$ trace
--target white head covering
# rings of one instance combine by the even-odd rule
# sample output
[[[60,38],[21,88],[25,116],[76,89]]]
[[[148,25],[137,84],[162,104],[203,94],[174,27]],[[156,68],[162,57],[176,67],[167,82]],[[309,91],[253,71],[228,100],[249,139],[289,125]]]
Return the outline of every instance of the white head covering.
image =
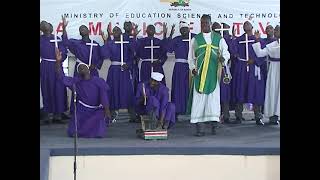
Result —
[[[122,28],[120,26],[117,22],[114,26],[114,27],[118,27],[120,29]]]
[[[83,63],[79,63],[77,66],[77,71],[79,74],[79,67],[81,64],[85,65],[89,70],[89,66],[87,64]]]
[[[164,76],[164,75],[158,72],[152,72],[151,77],[153,79],[159,82],[162,81],[162,80]]]
[[[183,27],[189,27],[189,24],[185,21],[181,20],[179,24],[179,29],[181,29]]]

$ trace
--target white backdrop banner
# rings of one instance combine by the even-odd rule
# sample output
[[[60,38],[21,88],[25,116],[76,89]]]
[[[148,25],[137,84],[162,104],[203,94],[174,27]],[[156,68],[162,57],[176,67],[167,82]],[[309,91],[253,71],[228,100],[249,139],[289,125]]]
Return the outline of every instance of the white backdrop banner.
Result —
[[[191,29],[193,33],[200,33],[200,17],[204,14],[209,14],[212,18],[212,22],[224,22],[235,27],[237,37],[243,33],[243,23],[247,20],[251,20],[255,30],[259,30],[262,34],[262,37],[265,37],[265,27],[269,24],[274,26],[280,24],[280,0],[263,0],[259,1],[253,0],[163,0],[40,0],[40,20],[45,20],[53,24],[55,30],[61,35],[62,31],[61,20],[61,16],[65,16],[69,23],[67,29],[69,37],[74,38],[80,38],[78,29],[80,25],[85,25],[89,28],[93,38],[102,44],[102,40],[100,36],[101,31],[107,32],[107,27],[110,22],[112,28],[117,22],[122,27],[125,20],[137,23],[141,32],[137,35],[141,37],[146,37],[146,28],[149,24],[153,24],[156,28],[156,32],[155,36],[162,39],[163,35],[163,23],[168,23],[168,34],[170,33],[171,25],[176,24],[174,37],[180,34],[178,28],[179,21],[183,19],[188,21],[191,25]]]

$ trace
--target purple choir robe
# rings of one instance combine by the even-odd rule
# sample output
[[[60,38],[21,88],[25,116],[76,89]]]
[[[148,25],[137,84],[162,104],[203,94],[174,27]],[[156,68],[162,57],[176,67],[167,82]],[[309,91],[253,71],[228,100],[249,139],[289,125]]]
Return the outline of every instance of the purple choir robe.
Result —
[[[110,120],[105,115],[104,111],[104,107],[108,107],[109,103],[108,92],[110,88],[104,80],[104,79],[94,76],[93,76],[88,80],[84,80],[79,77],[81,76],[73,77],[69,77],[59,74],[58,77],[66,86],[72,90],[74,89],[73,86],[75,85],[77,97],[76,107],[78,137],[89,138],[100,138],[105,137],[106,133],[107,122]],[[68,136],[73,137],[75,130],[75,123],[74,108],[72,108],[71,113],[71,118],[69,122],[67,132]],[[73,102],[73,96],[72,99]]]
[[[175,52],[175,57],[176,61],[174,66],[172,78],[171,103],[172,101],[176,106],[176,114],[184,114],[186,113],[189,94],[189,67],[188,62],[189,42],[187,41],[181,41],[183,40],[182,36],[178,36],[172,39],[168,39],[168,44],[167,48],[169,53]],[[192,38],[196,35],[192,33],[191,36]]]
[[[240,44],[239,41],[245,41],[245,33],[243,35],[237,38],[235,43],[235,47],[236,52],[239,56],[236,61],[235,66],[233,79],[234,83],[235,93],[235,103],[250,103],[262,106],[264,104],[265,90],[265,80],[263,77],[262,71],[260,71],[260,81],[258,78],[258,74],[255,74],[256,71],[255,66],[259,67],[264,63],[264,59],[257,57],[252,47],[253,42],[249,42],[248,49],[249,54],[249,58],[254,59],[254,64],[249,65],[249,72],[247,72],[247,62],[239,60],[242,59],[246,59],[246,54],[245,43]],[[248,40],[255,40],[255,35],[248,36]]]
[[[128,33],[123,33],[123,37],[124,41],[129,41],[132,47],[132,48],[129,49],[130,53],[129,59],[130,57],[130,62],[132,62],[132,64],[130,68],[131,73],[133,81],[134,92],[136,92],[136,88],[138,83],[139,83],[139,73],[138,62],[135,61],[136,52],[135,52],[137,45],[137,40],[130,35],[126,34]]]
[[[106,43],[101,49],[101,54],[104,59],[111,59],[111,65],[108,72],[107,78],[107,82],[111,89],[110,92],[110,109],[112,110],[127,109],[134,106],[134,93],[132,76],[130,72],[130,68],[132,65],[131,52],[133,49],[133,44],[127,43],[123,45],[123,55],[124,61],[129,67],[129,69],[122,71],[120,66],[121,60],[121,44],[115,44],[115,40],[111,40],[106,42]]]
[[[55,65],[56,65],[55,60],[55,43],[49,41],[54,39],[54,35],[50,35],[49,37],[42,35],[40,37],[40,58],[42,59],[40,65],[40,73],[41,91],[43,99],[43,108],[44,112],[57,114],[67,111],[67,95],[66,88],[63,83],[56,78]],[[60,41],[57,46],[62,53],[62,60],[66,59],[67,50]]]
[[[141,82],[138,84],[135,103],[136,105],[136,111],[138,115],[144,115],[149,113],[153,110],[155,110],[156,115],[157,119],[159,119],[161,114],[164,114],[164,121],[169,124],[169,128],[173,126],[175,123],[175,105],[172,103],[168,102],[169,98],[169,90],[164,84],[160,83],[158,88],[157,90],[153,90],[150,86],[150,82],[148,81],[144,81],[146,82]],[[138,103],[139,99],[143,96],[143,87],[142,83],[146,84],[145,85],[145,90],[147,98],[147,101],[146,106],[139,104]]]
[[[229,104],[231,100],[231,99],[232,81],[232,79],[230,83],[231,84],[227,84],[223,83],[223,77],[224,77],[226,72],[223,70],[221,74],[220,87],[220,102],[223,103]],[[234,41],[230,35],[224,35],[224,38],[228,46],[228,50],[230,54],[230,59],[228,64],[231,63],[230,72],[232,77],[233,77],[233,73],[234,55],[235,50]]]
[[[161,40],[157,38],[153,37],[154,38],[149,37],[145,37],[137,40],[137,45],[136,49],[137,57],[140,58],[140,62],[142,60],[140,69],[139,81],[146,81],[150,80],[151,74],[151,62],[149,61],[143,61],[151,58],[151,50],[150,48],[146,49],[145,47],[151,45],[151,39],[153,39],[153,45],[156,46],[160,46],[160,48],[154,48],[153,51],[153,56],[154,60],[158,59],[161,63],[157,65],[154,65],[153,70],[155,72],[159,72],[163,74],[164,75],[163,67],[162,67],[165,62],[167,59],[166,50],[165,48],[166,40]],[[163,84],[165,84],[165,76],[162,81]]]
[[[70,51],[72,53],[75,55],[77,61],[75,67],[78,65],[80,61],[86,64],[89,64],[90,46],[91,45],[86,45],[86,43],[91,43],[91,40],[90,42],[86,42],[81,39],[80,40],[74,39],[68,39],[67,34],[62,35],[62,39],[64,44]],[[97,67],[95,68],[101,69],[103,63],[103,59],[101,58],[100,51],[100,45],[95,41],[92,42],[99,45],[97,46],[93,46],[92,52],[92,56],[91,63]],[[97,69],[94,69],[90,71],[90,73],[91,75],[99,77],[99,74]],[[74,75],[74,77],[78,75],[76,68],[75,68]]]

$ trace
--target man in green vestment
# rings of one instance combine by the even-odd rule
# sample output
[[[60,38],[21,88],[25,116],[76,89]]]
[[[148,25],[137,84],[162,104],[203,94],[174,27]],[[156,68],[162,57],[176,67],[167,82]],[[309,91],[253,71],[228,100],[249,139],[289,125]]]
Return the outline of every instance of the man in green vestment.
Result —
[[[221,73],[221,63],[226,63],[230,56],[226,42],[219,34],[211,31],[211,26],[212,24],[210,15],[203,15],[201,18],[201,33],[197,34],[191,41],[191,48],[189,48],[188,60],[189,68],[192,72],[192,83],[190,93],[188,108],[191,114],[191,118],[190,122],[196,124],[196,136],[205,136],[205,123],[211,124],[212,128],[211,134],[216,134],[216,126],[219,121],[220,123],[220,89],[219,85]]]

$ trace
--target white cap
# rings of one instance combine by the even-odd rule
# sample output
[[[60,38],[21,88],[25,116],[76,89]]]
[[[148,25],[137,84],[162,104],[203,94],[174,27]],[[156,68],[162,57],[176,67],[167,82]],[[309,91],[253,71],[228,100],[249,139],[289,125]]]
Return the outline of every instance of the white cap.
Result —
[[[185,21],[180,21],[179,25],[179,29],[181,29],[183,27],[189,27],[189,24]]]
[[[79,67],[81,64],[84,65],[89,69],[89,66],[87,64],[83,63],[79,63],[77,66],[77,71],[79,74]]]
[[[152,72],[151,74],[151,78],[159,82],[162,81],[163,77],[164,77],[164,75],[158,72]]]
[[[120,26],[117,22],[114,26],[114,27],[118,27],[120,29],[122,28]]]

